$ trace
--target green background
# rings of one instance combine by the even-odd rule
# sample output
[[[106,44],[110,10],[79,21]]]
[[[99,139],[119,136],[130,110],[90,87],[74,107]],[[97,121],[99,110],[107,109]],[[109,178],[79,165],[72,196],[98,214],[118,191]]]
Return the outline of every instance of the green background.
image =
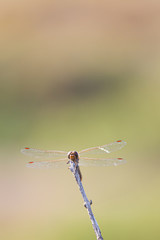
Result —
[[[103,168],[99,167],[82,167],[83,182],[88,198],[93,200],[92,208],[104,239],[135,240],[135,239],[156,240],[160,239],[159,223],[160,219],[160,176],[159,171],[160,165],[159,152],[160,130],[160,113],[159,109],[160,99],[159,65],[160,61],[159,1],[89,1],[62,1],[16,0],[14,1],[1,1],[0,13],[1,17],[0,38],[0,144],[1,157],[0,178],[0,238],[4,240],[11,240],[92,239],[96,238],[86,210],[83,206],[83,201],[71,172],[67,169],[34,169],[26,168],[26,162],[33,160],[21,154],[20,149],[26,146],[36,148],[62,150],[81,150],[85,148],[106,144],[121,139],[125,140],[128,144],[120,152],[112,153],[110,157],[122,157],[127,160],[127,164],[116,167]]]

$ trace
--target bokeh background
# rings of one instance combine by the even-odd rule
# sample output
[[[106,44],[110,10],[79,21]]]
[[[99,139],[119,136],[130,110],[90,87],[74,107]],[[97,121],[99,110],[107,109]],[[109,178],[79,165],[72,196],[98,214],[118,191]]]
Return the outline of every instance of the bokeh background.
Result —
[[[96,238],[77,186],[71,172],[67,169],[34,169],[26,168],[26,162],[32,160],[20,153],[20,149],[26,146],[37,148],[63,150],[80,150],[84,148],[101,145],[122,139],[128,143],[123,150],[111,155],[111,157],[123,157],[127,160],[127,164],[121,166],[104,168],[99,167],[81,168],[83,176],[83,182],[87,195],[93,202],[93,211],[101,229],[104,239],[135,240],[135,239],[156,240],[160,239],[160,231],[159,227],[160,217],[160,156],[159,152],[160,132],[160,67],[160,2],[155,0],[141,1],[110,0],[106,1],[76,1],[71,0],[59,1],[21,0],[2,0],[0,4],[0,137],[1,164],[0,171],[0,238],[4,240],[11,240],[92,239]]]

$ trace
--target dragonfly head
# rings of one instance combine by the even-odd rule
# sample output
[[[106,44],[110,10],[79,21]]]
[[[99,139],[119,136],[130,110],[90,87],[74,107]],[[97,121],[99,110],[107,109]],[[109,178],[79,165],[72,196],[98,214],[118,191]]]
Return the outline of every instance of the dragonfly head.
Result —
[[[73,161],[78,160],[79,159],[78,152],[74,151],[72,151],[68,153],[68,158]]]

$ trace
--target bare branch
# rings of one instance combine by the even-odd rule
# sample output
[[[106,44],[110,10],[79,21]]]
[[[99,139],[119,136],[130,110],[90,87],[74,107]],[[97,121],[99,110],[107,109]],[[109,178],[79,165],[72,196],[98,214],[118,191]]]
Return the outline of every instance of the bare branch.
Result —
[[[80,179],[79,173],[78,170],[78,165],[76,164],[72,161],[70,161],[70,167],[69,167],[75,178],[78,185],[84,201],[84,205],[86,208],[88,212],[90,219],[92,223],[93,228],[95,232],[97,239],[98,240],[103,240],[100,229],[96,220],[93,214],[91,207],[92,201],[89,201],[84,190],[82,183]]]

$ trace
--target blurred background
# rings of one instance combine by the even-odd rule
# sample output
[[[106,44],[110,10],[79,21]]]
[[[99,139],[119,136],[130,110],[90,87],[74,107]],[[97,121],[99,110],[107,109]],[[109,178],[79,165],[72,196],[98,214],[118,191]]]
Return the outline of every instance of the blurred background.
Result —
[[[97,168],[91,167],[81,169],[83,176],[83,184],[89,199],[93,201],[92,207],[104,239],[135,240],[135,239],[156,240],[160,239],[159,223],[160,219],[160,172],[159,146],[160,138],[160,113],[159,109],[160,97],[160,33],[159,29],[160,21],[160,2],[155,0],[141,1],[110,0],[106,1],[76,1],[71,0],[59,1],[22,0],[8,1],[2,0],[0,4],[0,129],[0,150],[1,154],[0,165],[0,238],[4,240],[12,240],[91,239],[96,239],[95,235],[81,196],[71,172],[67,169],[31,169],[26,167],[26,162],[32,159],[19,153],[21,148],[26,147],[61,150],[76,150],[109,143],[121,139],[128,143],[123,150],[114,153],[109,157],[122,157],[127,160],[127,164],[116,167]]]

